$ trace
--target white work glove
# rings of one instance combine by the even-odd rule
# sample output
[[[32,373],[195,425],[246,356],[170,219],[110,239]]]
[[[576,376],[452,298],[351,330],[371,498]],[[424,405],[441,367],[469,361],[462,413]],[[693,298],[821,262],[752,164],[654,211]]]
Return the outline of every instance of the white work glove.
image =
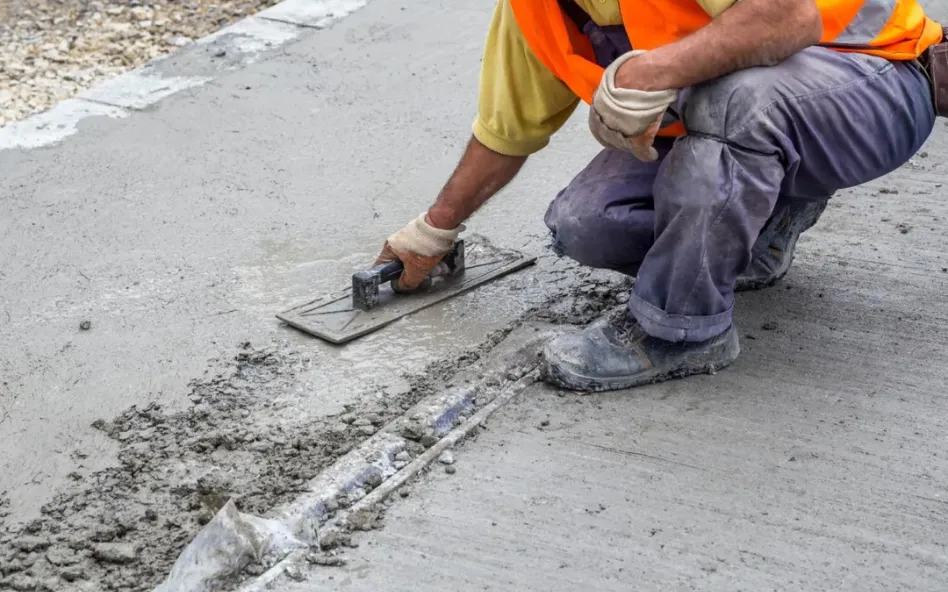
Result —
[[[618,88],[615,84],[615,76],[618,69],[625,61],[646,52],[642,50],[635,50],[622,55],[606,68],[599,87],[594,95],[589,115],[589,127],[594,137],[605,147],[631,152],[641,161],[655,161],[659,155],[652,145],[661,125],[662,118],[667,109],[677,98],[678,90],[646,91]]]
[[[442,259],[451,252],[458,237],[466,228],[463,224],[454,229],[449,230],[439,229],[429,224],[426,219],[426,213],[422,213],[402,229],[389,237],[374,265],[400,260],[404,266],[404,270],[399,278],[391,283],[394,290],[402,292],[409,292],[418,288],[428,278],[447,274],[449,269]]]

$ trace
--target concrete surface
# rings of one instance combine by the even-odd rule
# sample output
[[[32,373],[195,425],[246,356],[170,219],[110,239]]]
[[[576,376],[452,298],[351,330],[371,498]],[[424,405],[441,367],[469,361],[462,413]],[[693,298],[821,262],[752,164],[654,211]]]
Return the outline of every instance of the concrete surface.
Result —
[[[309,37],[264,61],[194,91],[172,96],[153,111],[122,120],[94,120],[59,146],[31,151],[0,151],[0,243],[4,258],[0,297],[5,338],[0,346],[0,370],[7,395],[0,401],[0,487],[12,494],[14,516],[33,513],[60,478],[75,468],[69,454],[78,447],[88,454],[88,469],[109,463],[109,443],[87,427],[97,418],[110,418],[131,404],[182,404],[188,381],[203,374],[212,358],[231,355],[242,341],[288,340],[314,357],[307,402],[302,412],[316,414],[332,409],[364,385],[390,382],[393,371],[412,371],[502,325],[528,303],[507,298],[486,310],[470,303],[482,301],[484,292],[470,295],[464,319],[443,308],[418,315],[407,324],[338,350],[280,326],[272,314],[298,302],[345,286],[350,274],[373,260],[382,241],[433,198],[461,151],[471,119],[480,45],[490,11],[453,8],[441,17],[451,25],[419,27],[418,15],[437,6],[419,5],[411,12],[392,4],[352,15],[337,27]],[[542,222],[534,215],[558,185],[568,180],[568,170],[550,174],[557,164],[581,165],[581,155],[534,168],[533,182],[520,185],[521,196],[499,202],[471,225],[474,231],[489,228],[499,245],[519,247],[542,235]],[[450,88],[443,101],[426,101],[432,87]],[[407,67],[421,82],[409,87],[400,82]],[[82,320],[92,321],[92,331],[79,331]],[[573,137],[590,152],[590,141]],[[433,137],[438,154],[430,154]]]
[[[474,107],[481,46],[492,6],[421,0],[408,4],[374,2],[331,28],[305,36],[245,67],[122,119],[91,118],[61,144],[37,150],[0,150],[0,328],[0,506],[10,522],[28,521],[73,480],[95,485],[118,464],[122,433],[92,429],[96,418],[131,425],[130,407],[156,404],[188,414],[196,402],[194,382],[230,371],[245,342],[273,345],[281,371],[249,385],[243,424],[263,432],[279,426],[291,440],[328,415],[454,356],[577,279],[549,273],[558,264],[547,257],[531,272],[464,296],[339,350],[299,335],[274,320],[274,312],[344,284],[351,273],[372,259],[382,239],[429,203],[454,165],[467,137]],[[595,582],[598,589],[943,590],[948,574],[944,511],[948,496],[945,399],[948,260],[945,121],[940,122],[924,153],[890,177],[838,195],[822,221],[800,241],[798,261],[783,285],[741,297],[737,315],[745,354],[733,368],[716,375],[597,397],[561,397],[538,385],[458,455],[457,475],[436,475],[391,509],[384,531],[367,535],[346,569],[317,569],[302,590],[333,579],[329,589],[574,589]],[[500,244],[546,257],[542,212],[552,195],[596,152],[581,111],[548,149],[470,225]],[[938,2],[934,15],[948,18],[948,4]],[[205,425],[189,417],[189,436]]]

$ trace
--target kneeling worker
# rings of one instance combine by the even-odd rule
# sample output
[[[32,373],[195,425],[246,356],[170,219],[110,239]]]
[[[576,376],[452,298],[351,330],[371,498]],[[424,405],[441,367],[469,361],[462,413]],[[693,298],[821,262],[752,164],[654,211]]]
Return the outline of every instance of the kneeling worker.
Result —
[[[723,368],[738,356],[739,344],[732,318],[735,291],[769,286],[787,273],[799,235],[816,223],[833,193],[883,176],[906,163],[930,136],[935,120],[931,86],[918,61],[928,47],[942,41],[942,28],[913,0],[499,0],[487,39],[480,81],[479,106],[472,137],[458,165],[429,210],[386,241],[378,262],[401,260],[406,267],[395,289],[416,289],[449,250],[467,218],[515,177],[529,155],[541,150],[582,100],[590,104],[589,129],[605,148],[555,197],[544,215],[557,251],[585,265],[615,270],[636,277],[626,311],[550,342],[543,353],[546,379],[560,386],[580,390],[618,389]]]

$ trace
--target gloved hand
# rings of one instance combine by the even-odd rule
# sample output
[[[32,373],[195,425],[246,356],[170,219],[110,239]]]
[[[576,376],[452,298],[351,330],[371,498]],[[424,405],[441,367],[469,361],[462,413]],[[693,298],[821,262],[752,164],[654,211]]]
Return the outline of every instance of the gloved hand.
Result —
[[[393,289],[398,292],[410,292],[416,290],[428,278],[447,274],[449,270],[446,264],[442,262],[443,257],[450,253],[458,236],[466,228],[463,224],[454,229],[446,230],[436,228],[428,223],[426,213],[423,213],[399,231],[389,237],[386,241],[375,265],[400,260],[405,268],[399,278],[391,282]]]
[[[654,161],[659,156],[653,146],[654,139],[660,128],[663,115],[667,109],[677,98],[678,90],[644,91],[616,87],[615,80],[616,73],[620,66],[628,60],[645,52],[641,50],[635,50],[622,55],[606,68],[599,87],[594,95],[589,115],[589,127],[593,135],[603,146],[633,153],[641,161]]]

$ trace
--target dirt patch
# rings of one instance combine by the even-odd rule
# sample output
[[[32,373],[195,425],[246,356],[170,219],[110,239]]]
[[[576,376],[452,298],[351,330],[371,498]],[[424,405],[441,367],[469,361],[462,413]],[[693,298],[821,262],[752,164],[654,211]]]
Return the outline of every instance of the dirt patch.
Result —
[[[160,583],[187,542],[232,498],[241,512],[259,515],[294,498],[317,473],[494,348],[510,329],[496,332],[461,355],[433,363],[417,375],[406,377],[411,388],[391,392],[371,390],[341,415],[296,422],[273,418],[272,400],[297,385],[299,375],[313,363],[307,355],[281,346],[258,348],[242,343],[226,370],[190,384],[190,409],[172,413],[157,406],[133,407],[111,421],[99,420],[93,425],[120,444],[119,465],[90,475],[72,474],[75,483],[43,506],[41,517],[27,524],[5,525],[0,532],[0,585],[15,590],[150,590]],[[533,319],[559,323],[584,324],[627,299],[628,281],[573,268],[579,282],[557,294],[512,325]],[[0,495],[0,516],[5,503]]]
[[[1,0],[0,5],[0,126],[18,121],[68,98],[100,81],[168,54],[231,23],[275,4],[279,0],[193,0],[186,2],[171,0],[120,0],[109,2],[94,0]]]

